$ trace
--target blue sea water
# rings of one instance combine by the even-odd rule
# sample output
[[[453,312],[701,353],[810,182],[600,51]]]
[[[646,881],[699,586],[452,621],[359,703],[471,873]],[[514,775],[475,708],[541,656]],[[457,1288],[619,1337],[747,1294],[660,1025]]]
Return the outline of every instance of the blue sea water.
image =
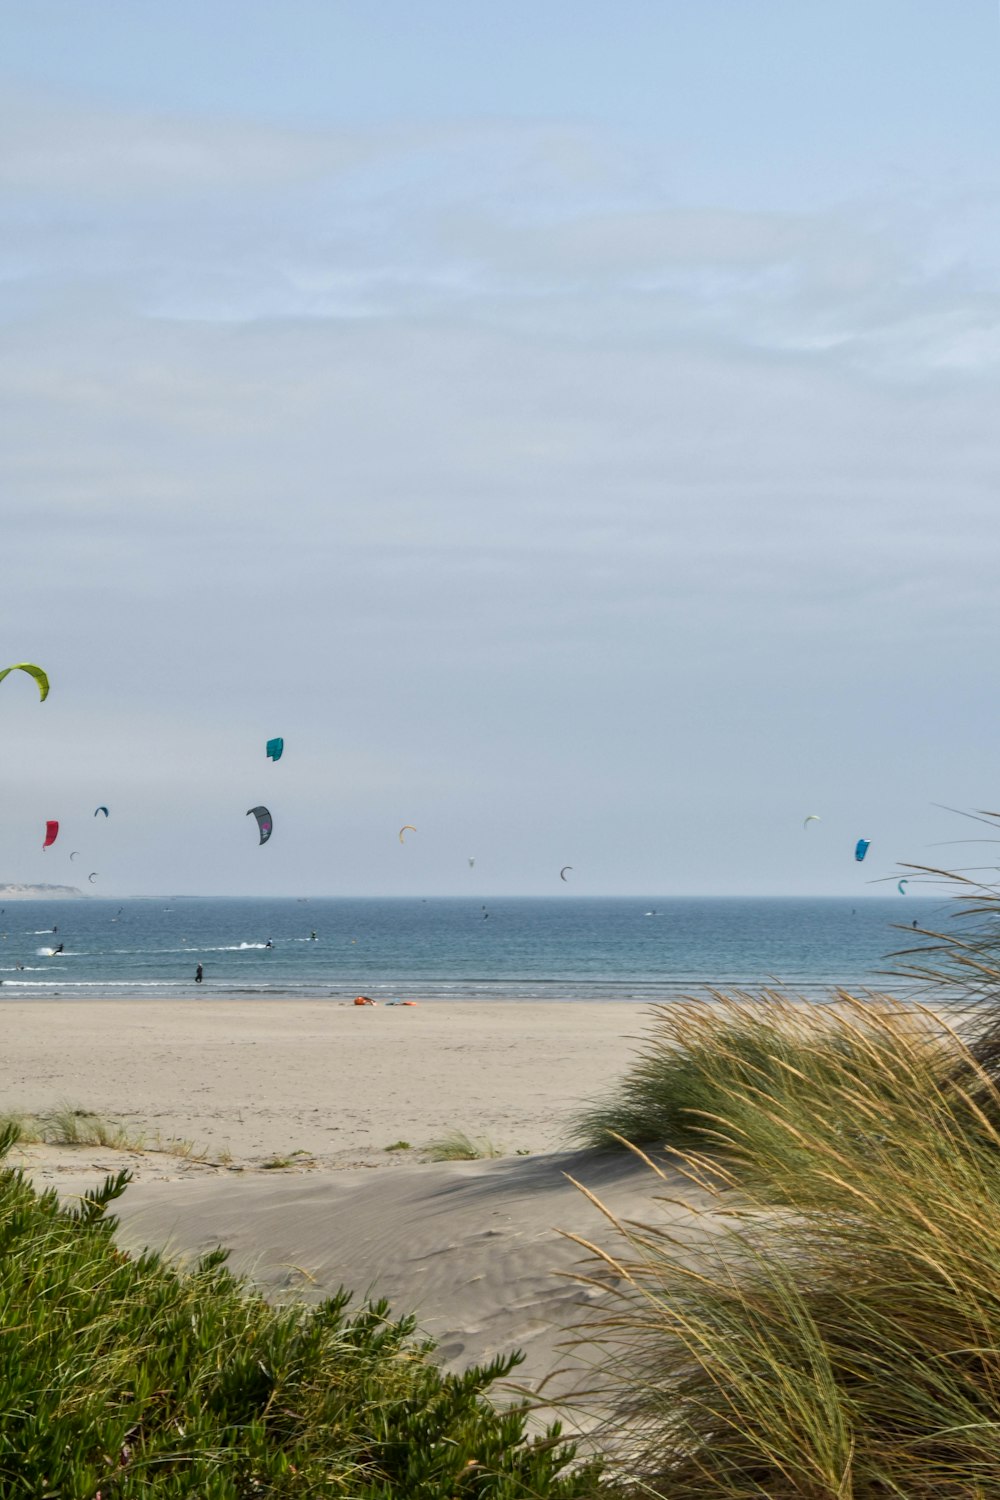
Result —
[[[457,999],[658,1001],[713,987],[755,989],[770,985],[813,997],[834,985],[906,992],[906,985],[889,977],[899,961],[888,956],[913,942],[912,921],[931,926],[947,921],[941,902],[924,899],[665,899],[495,899],[486,904],[466,899],[139,899],[120,902],[92,899],[12,901],[0,911],[0,997],[178,997],[210,996],[317,997],[435,1000]],[[204,967],[203,985],[193,980],[198,963]]]

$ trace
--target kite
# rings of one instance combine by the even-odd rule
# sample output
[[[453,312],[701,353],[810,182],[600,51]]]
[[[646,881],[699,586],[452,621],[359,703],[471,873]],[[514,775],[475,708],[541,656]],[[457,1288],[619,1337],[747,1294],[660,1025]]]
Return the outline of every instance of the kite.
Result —
[[[414,825],[403,825],[399,831],[399,839],[400,843],[405,843],[403,836],[404,832],[408,830],[411,831],[418,831]]]
[[[803,828],[805,829],[810,821],[821,821],[820,815],[810,814],[803,820]]]
[[[560,874],[560,878],[564,881],[566,881],[566,871],[574,868],[570,866],[566,866],[561,869]]]
[[[69,856],[70,860],[74,859],[78,855],[79,851],[71,851]]]
[[[908,883],[908,879],[904,878],[899,881],[897,888],[901,895],[905,895],[905,887]]]
[[[270,837],[273,830],[273,824],[271,815],[268,809],[261,805],[249,809],[246,815],[255,815],[259,831],[259,844],[263,845]]]
[[[474,867],[475,863],[475,857],[468,857],[468,864],[470,869]]]
[[[109,817],[109,812],[108,807],[104,805],[100,805],[95,809],[94,816],[96,817],[99,813],[103,812],[106,818]]]
[[[89,882],[92,883],[96,882],[98,872],[95,871],[90,873],[88,877]]]
[[[46,822],[46,834],[43,846],[43,850],[51,846],[56,840],[59,830],[59,822],[55,820],[50,820]]]
[[[870,846],[870,840],[862,838],[857,841],[855,849],[855,860],[859,862],[863,861]]]
[[[276,762],[280,759],[283,752],[284,742],[282,737],[276,737],[266,741],[266,756]]]
[[[11,671],[18,670],[24,671],[34,679],[39,687],[40,701],[44,701],[49,691],[49,680],[43,669],[36,665],[28,663],[17,663],[0,670],[0,680],[6,677]]]

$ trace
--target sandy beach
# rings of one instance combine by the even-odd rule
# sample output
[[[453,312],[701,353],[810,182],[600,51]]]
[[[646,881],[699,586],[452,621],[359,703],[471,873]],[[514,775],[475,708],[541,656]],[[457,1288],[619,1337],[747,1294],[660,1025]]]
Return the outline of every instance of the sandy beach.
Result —
[[[151,1245],[182,1257],[223,1244],[232,1249],[231,1264],[274,1296],[322,1297],[343,1286],[388,1297],[397,1313],[413,1313],[438,1344],[441,1361],[454,1369],[517,1347],[527,1355],[520,1377],[533,1386],[569,1360],[553,1389],[557,1395],[588,1384],[586,1350],[567,1355],[563,1342],[601,1292],[566,1277],[582,1267],[582,1250],[559,1230],[610,1244],[614,1233],[570,1178],[576,1178],[626,1219],[662,1217],[665,1185],[636,1158],[575,1150],[568,1127],[581,1103],[605,1093],[626,1068],[646,1025],[646,1007],[615,1003],[442,1003],[408,1007],[361,1007],[321,1001],[92,1002],[8,1002],[0,1005],[0,1094],[8,1111],[38,1112],[66,1105],[120,1124],[146,1149],[121,1151],[97,1146],[24,1145],[15,1156],[37,1182],[72,1197],[124,1165],[135,1177],[117,1208],[124,1245]],[[494,1159],[434,1163],[425,1147],[458,1129],[504,1153]]]

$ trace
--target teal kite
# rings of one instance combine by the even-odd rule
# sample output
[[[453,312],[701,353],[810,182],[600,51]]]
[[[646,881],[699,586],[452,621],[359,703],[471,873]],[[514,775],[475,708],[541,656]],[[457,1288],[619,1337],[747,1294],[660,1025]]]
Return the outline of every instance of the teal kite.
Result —
[[[266,756],[276,762],[280,759],[283,752],[284,741],[282,737],[276,737],[266,741]]]
[[[15,669],[23,671],[32,677],[38,685],[40,694],[40,701],[44,701],[49,691],[49,681],[47,675],[41,667],[30,663],[17,663],[0,670],[0,681]]]
[[[95,818],[99,813],[103,812],[103,813],[107,819],[109,816],[109,810],[107,806],[103,805],[99,805],[95,810],[94,814]]]

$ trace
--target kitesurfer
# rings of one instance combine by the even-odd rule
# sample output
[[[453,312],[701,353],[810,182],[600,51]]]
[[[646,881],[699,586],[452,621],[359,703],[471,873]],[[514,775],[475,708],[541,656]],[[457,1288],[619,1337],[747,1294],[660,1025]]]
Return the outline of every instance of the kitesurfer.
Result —
[[[273,940],[269,938],[264,945],[265,949],[273,949]]]
[[[64,946],[61,942],[53,951],[53,956],[62,953]]]
[[[317,941],[317,934],[315,930],[312,930],[310,936],[310,941]]]
[[[203,967],[201,963],[196,966],[195,977],[195,982],[199,984],[203,982]]]

